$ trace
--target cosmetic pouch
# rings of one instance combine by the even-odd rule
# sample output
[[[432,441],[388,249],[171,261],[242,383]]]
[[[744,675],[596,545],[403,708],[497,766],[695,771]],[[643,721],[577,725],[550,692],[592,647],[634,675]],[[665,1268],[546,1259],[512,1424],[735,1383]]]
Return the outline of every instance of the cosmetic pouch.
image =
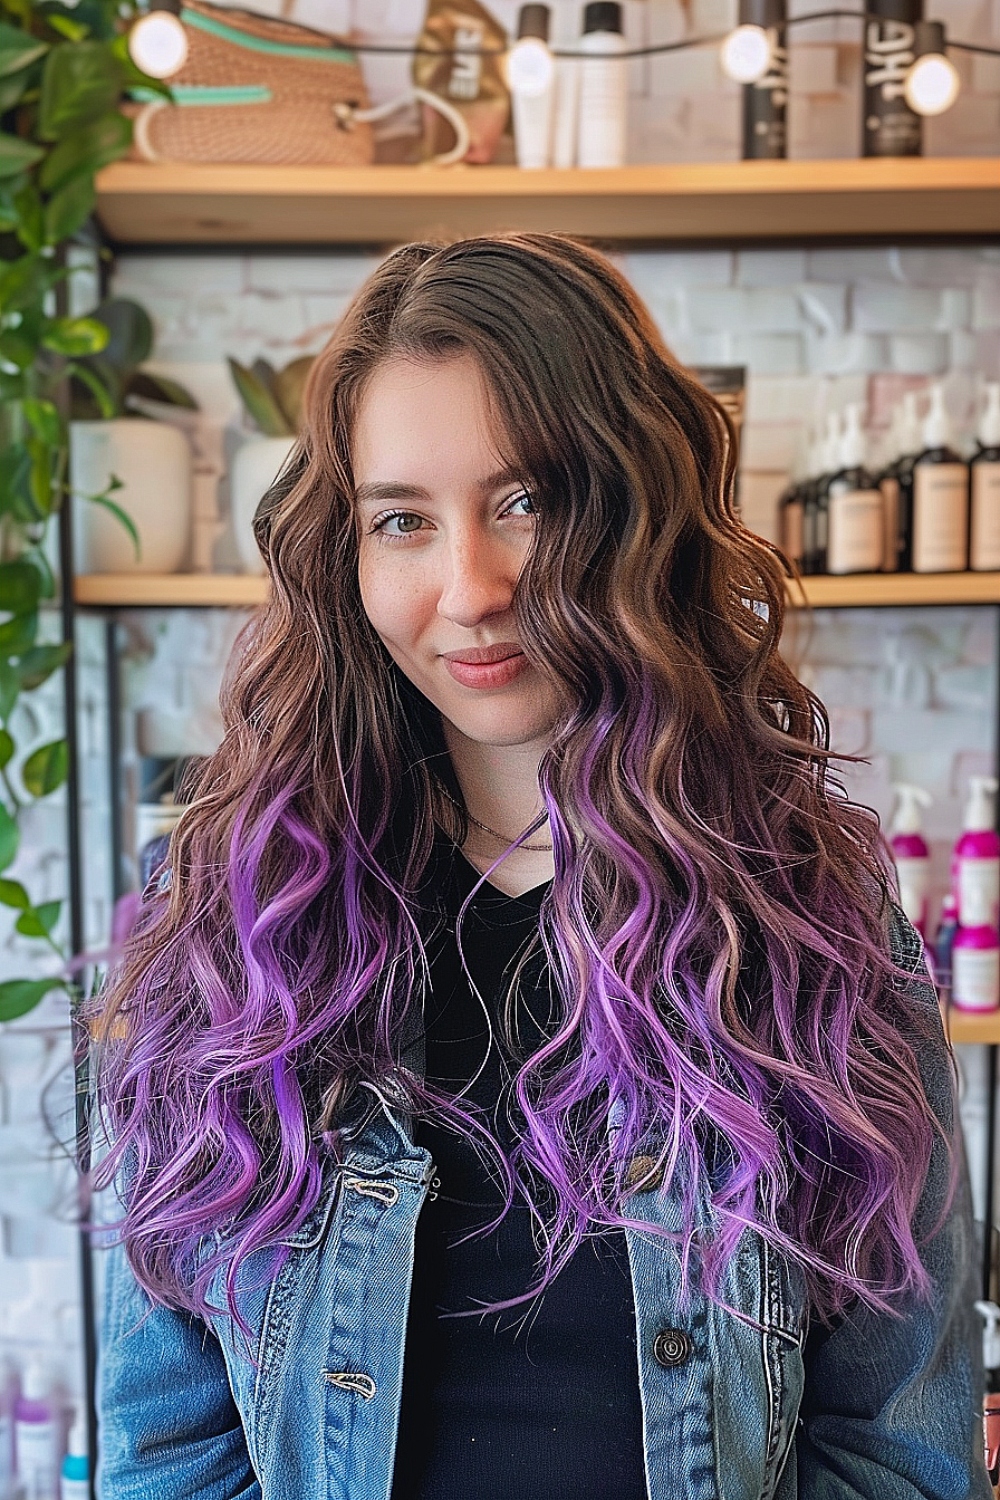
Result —
[[[287,165],[316,164],[351,166],[371,164],[375,155],[371,124],[354,119],[355,112],[368,106],[369,99],[356,54],[343,40],[290,22],[195,0],[185,0],[179,15],[190,47],[183,68],[168,80],[175,102],[139,91],[127,109],[135,121],[131,157],[143,160]]]

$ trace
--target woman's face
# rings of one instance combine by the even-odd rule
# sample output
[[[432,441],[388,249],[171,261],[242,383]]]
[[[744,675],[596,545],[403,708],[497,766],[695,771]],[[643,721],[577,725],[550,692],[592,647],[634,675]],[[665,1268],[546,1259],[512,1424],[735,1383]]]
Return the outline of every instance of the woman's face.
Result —
[[[465,356],[439,361],[392,360],[382,365],[371,378],[358,412],[352,452],[359,537],[359,585],[365,613],[398,667],[461,736],[480,745],[543,745],[558,712],[554,693],[521,653],[512,607],[513,590],[531,544],[535,521],[530,497],[515,477],[501,473],[482,377],[473,358]],[[451,658],[495,647],[507,661],[490,669],[462,666]]]

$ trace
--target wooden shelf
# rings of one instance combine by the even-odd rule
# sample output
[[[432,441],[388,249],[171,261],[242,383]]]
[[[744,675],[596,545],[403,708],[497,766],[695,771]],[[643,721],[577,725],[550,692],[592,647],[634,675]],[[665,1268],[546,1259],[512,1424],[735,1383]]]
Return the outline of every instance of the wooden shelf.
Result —
[[[127,607],[138,606],[194,606],[203,607],[226,606],[254,607],[265,601],[268,591],[268,578],[242,574],[136,574],[79,575],[74,581],[74,601],[81,606]]]
[[[255,607],[267,598],[267,577],[218,574],[97,574],[78,576],[74,582],[74,599],[79,606],[108,607],[232,606]],[[925,575],[857,575],[849,577],[816,577],[803,580],[807,601],[813,607],[881,607],[907,605],[955,605],[1000,603],[1000,572]],[[790,591],[789,601],[793,608],[800,606],[801,596]]]
[[[881,574],[807,577],[803,581],[808,603],[813,607],[880,607],[914,605],[955,605],[1000,603],[1000,573],[964,572],[936,574]],[[794,606],[800,602],[800,596],[790,588],[789,599]]]
[[[962,1011],[950,1006],[945,1019],[945,1028],[953,1045],[966,1044],[1000,1044],[1000,1010],[979,1014]]]
[[[447,238],[506,229],[558,231],[617,242],[760,241],[995,235],[1000,231],[1000,158],[914,158],[637,165],[613,169],[554,169],[527,171],[512,167],[422,167],[380,166],[347,168],[116,162],[97,174],[97,214],[111,242],[121,244],[306,244],[393,243],[438,236]]]

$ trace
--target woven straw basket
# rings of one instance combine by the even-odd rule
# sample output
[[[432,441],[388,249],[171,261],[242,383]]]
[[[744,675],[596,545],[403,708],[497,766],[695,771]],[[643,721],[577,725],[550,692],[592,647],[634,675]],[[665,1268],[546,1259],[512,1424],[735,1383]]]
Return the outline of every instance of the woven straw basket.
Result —
[[[202,0],[187,0],[179,15],[188,37],[189,53],[182,69],[169,80],[176,103],[153,97],[128,106],[134,120],[133,158],[224,163],[366,165],[373,161],[374,149],[371,125],[361,122],[342,123],[335,112],[337,104],[367,109],[369,100],[355,53],[336,39],[288,22],[207,4]]]

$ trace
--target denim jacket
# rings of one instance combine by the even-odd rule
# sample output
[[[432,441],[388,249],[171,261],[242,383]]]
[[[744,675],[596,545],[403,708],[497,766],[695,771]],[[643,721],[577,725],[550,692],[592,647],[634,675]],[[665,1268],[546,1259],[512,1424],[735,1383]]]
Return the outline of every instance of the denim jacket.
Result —
[[[321,1500],[388,1500],[391,1489],[416,1221],[435,1172],[429,1152],[414,1145],[406,1122],[383,1097],[340,1161],[323,1152],[323,1193],[304,1224],[287,1238],[291,1256],[273,1281],[254,1274],[255,1254],[243,1264],[238,1302],[254,1333],[258,1369],[243,1355],[243,1336],[227,1314],[213,1315],[210,1324],[151,1302],[132,1276],[121,1245],[106,1252],[98,1384],[99,1433],[97,1483],[100,1500]],[[915,1301],[900,1322],[858,1306],[830,1328],[809,1325],[801,1275],[758,1236],[746,1231],[728,1268],[724,1296],[749,1322],[696,1295],[684,1316],[678,1310],[679,1262],[669,1242],[637,1229],[626,1231],[636,1311],[645,1465],[650,1500],[993,1500],[983,1454],[981,1337],[976,1312],[976,1260],[965,1154],[961,1186],[949,1218],[921,1254],[936,1287],[933,1305]],[[951,1060],[943,1031],[919,1059],[929,1096],[947,1130],[958,1132]],[[889,942],[894,959],[913,974],[909,991],[919,1004],[937,1008],[917,934],[894,907]],[[640,1222],[678,1227],[676,1197],[646,1181],[632,1194],[627,1211]],[[932,1225],[947,1181],[944,1151],[937,1143],[917,1216]],[[646,1177],[653,1159],[638,1156],[632,1181]],[[220,1271],[208,1299],[224,1307]]]

